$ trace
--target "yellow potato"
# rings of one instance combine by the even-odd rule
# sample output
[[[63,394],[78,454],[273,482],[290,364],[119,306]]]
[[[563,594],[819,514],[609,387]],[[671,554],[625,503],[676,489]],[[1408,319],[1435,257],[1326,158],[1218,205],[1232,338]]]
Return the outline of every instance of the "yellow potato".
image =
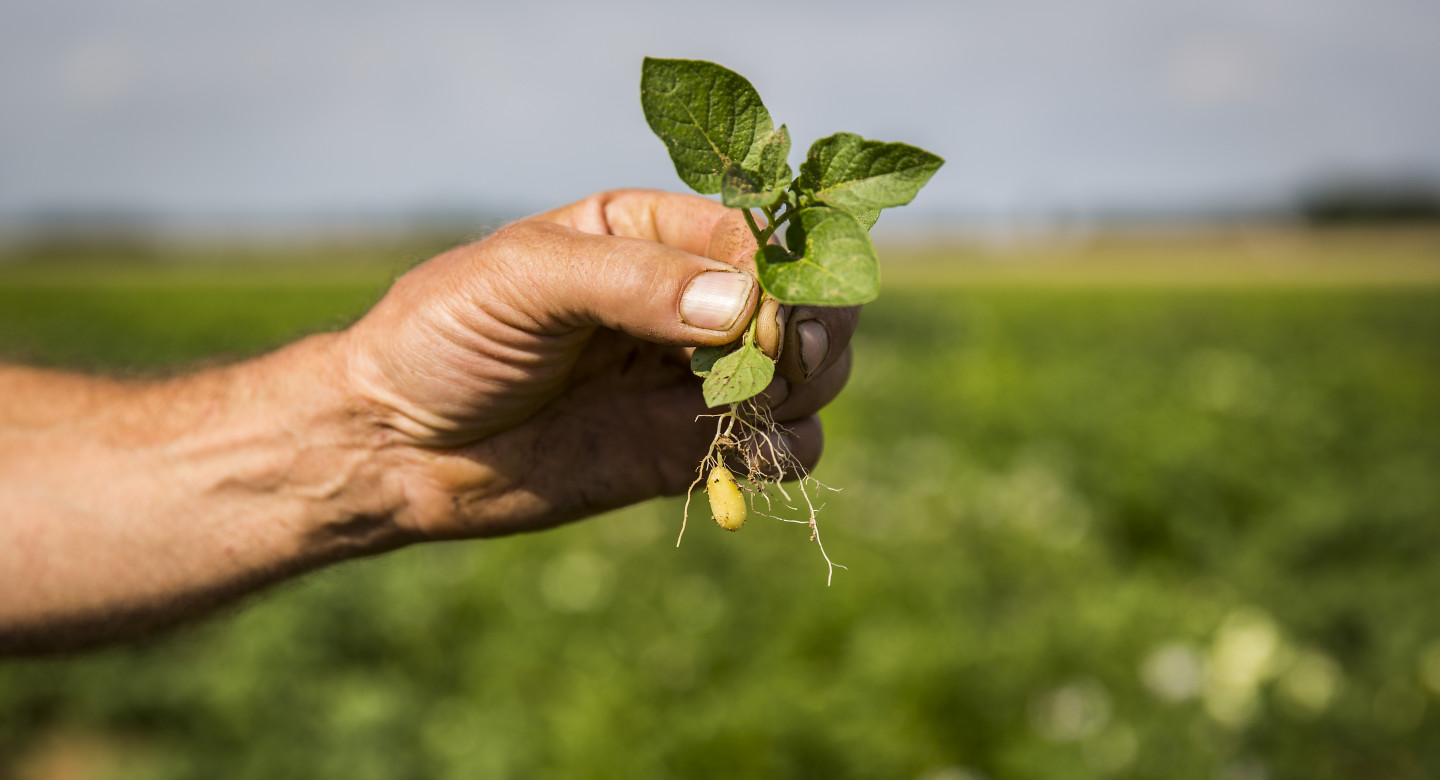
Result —
[[[733,476],[727,468],[722,465],[713,468],[708,476],[706,489],[715,522],[723,528],[730,531],[737,531],[745,523],[747,511],[744,497]]]

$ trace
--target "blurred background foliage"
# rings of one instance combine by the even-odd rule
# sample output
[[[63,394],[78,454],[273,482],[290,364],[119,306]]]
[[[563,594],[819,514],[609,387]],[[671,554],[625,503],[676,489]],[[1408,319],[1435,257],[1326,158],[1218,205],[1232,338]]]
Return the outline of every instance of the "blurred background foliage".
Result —
[[[77,657],[0,663],[0,778],[815,777],[838,778],[1425,778],[1440,771],[1440,579],[1440,235],[1427,228],[1132,235],[992,248],[914,243],[889,250],[885,295],[865,311],[850,388],[826,412],[827,454],[816,475],[836,488],[821,518],[829,552],[847,567],[827,589],[823,561],[803,528],[757,518],[735,536],[699,523],[676,550],[680,501],[651,502],[550,533],[483,542],[428,545],[314,574],[203,624],[145,644]],[[102,267],[78,248],[0,262],[0,357],[16,361],[145,376],[243,358],[315,330],[341,328],[375,300],[398,269],[444,243],[431,239],[380,247],[269,248],[243,263],[208,262],[232,250],[190,246]]]

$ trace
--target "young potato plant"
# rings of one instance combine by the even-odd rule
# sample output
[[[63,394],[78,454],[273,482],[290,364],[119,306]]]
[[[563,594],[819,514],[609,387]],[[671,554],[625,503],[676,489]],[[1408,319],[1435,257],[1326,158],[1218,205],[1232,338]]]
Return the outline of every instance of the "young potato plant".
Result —
[[[879,263],[868,233],[883,209],[908,204],[943,163],[940,157],[907,144],[872,141],[844,131],[813,142],[796,177],[788,162],[791,140],[785,124],[776,128],[758,93],[745,77],[706,61],[645,58],[642,69],[641,102],[648,125],[665,144],[680,178],[699,194],[720,194],[724,206],[740,209],[759,246],[754,259],[764,297],[786,305],[853,307],[876,299],[879,289]],[[691,369],[703,379],[703,395],[708,407],[719,409],[715,436],[690,492],[704,479],[714,519],[725,529],[735,531],[746,521],[746,492],[756,513],[767,514],[775,502],[809,517],[786,521],[809,524],[812,540],[820,544],[814,491],[823,488],[785,447],[781,432],[767,408],[753,400],[772,381],[776,363],[755,344],[759,313],[765,307],[763,299],[742,338],[721,347],[696,348]],[[780,483],[797,479],[803,508]],[[726,464],[744,464],[744,483],[737,482]],[[786,226],[783,245],[772,241],[781,226]],[[831,577],[835,566],[821,546]]]

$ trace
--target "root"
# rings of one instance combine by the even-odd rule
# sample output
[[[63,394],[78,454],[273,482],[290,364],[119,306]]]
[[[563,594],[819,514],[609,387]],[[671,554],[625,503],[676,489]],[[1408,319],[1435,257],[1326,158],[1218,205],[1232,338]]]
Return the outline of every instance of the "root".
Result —
[[[827,587],[832,583],[834,570],[847,568],[832,561],[821,542],[817,516],[824,505],[815,503],[816,494],[822,490],[839,491],[812,477],[787,446],[784,434],[790,432],[776,423],[769,409],[746,400],[719,414],[701,416],[716,418],[716,431],[706,455],[697,468],[697,476],[687,490],[682,526],[675,546],[680,546],[688,521],[688,513],[694,489],[703,482],[712,468],[727,463],[743,463],[737,474],[745,474],[742,489],[750,494],[751,511],[755,514],[784,522],[809,525],[810,540],[816,543],[827,566]],[[800,519],[778,516],[776,506],[805,516]],[[782,483],[793,479],[801,501],[797,501]],[[759,509],[763,500],[765,512]]]

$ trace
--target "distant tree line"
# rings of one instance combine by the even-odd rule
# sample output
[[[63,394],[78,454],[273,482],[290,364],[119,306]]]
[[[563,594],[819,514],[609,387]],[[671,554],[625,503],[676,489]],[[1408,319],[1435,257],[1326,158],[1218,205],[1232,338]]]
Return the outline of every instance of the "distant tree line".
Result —
[[[1440,185],[1434,181],[1418,179],[1392,179],[1351,177],[1334,179],[1311,187],[1302,192],[1299,202],[1299,213],[1306,222],[1317,226],[1340,225],[1440,223]]]

